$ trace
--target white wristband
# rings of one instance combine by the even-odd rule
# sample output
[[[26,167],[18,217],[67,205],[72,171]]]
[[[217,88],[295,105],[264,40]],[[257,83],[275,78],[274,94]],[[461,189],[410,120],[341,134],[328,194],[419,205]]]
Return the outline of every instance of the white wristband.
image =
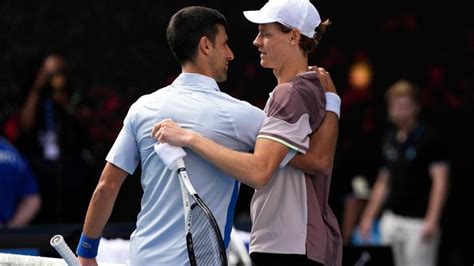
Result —
[[[336,94],[332,92],[327,92],[325,93],[326,103],[326,111],[334,112],[338,117],[339,119],[340,117],[340,113],[341,101],[340,97]]]

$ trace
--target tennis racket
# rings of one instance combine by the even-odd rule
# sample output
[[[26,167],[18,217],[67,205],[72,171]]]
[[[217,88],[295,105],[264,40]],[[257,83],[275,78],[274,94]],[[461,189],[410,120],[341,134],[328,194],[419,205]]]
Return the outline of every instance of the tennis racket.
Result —
[[[81,265],[78,258],[75,255],[69,247],[62,236],[60,235],[56,235],[52,237],[50,241],[50,245],[57,251],[69,266],[79,266]]]
[[[182,193],[185,223],[187,250],[191,266],[218,265],[227,266],[227,256],[224,242],[218,224],[209,208],[200,197],[189,180],[183,158],[186,154],[182,148],[177,147],[166,144],[156,144],[155,150],[159,156],[165,163],[170,168],[177,171],[179,178]],[[190,203],[189,194],[193,198],[194,203]]]

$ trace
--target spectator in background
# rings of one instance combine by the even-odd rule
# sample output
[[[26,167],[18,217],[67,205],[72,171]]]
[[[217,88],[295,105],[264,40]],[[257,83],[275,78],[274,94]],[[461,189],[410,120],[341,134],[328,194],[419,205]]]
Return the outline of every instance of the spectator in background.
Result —
[[[45,58],[20,112],[19,123],[20,135],[18,141],[18,147],[30,162],[33,170],[37,176],[40,192],[45,207],[39,212],[36,223],[77,222],[81,220],[80,214],[86,208],[87,200],[80,197],[83,193],[87,183],[85,179],[87,166],[85,158],[87,154],[86,143],[86,136],[75,114],[75,106],[71,100],[72,91],[70,85],[65,59],[59,54],[50,54]]]
[[[363,237],[367,238],[377,214],[385,203],[385,208],[380,221],[380,230],[382,243],[391,245],[396,265],[436,265],[437,251],[440,238],[440,221],[447,192],[449,170],[443,147],[433,130],[423,123],[418,117],[420,110],[419,99],[417,89],[410,81],[400,80],[392,85],[386,93],[386,98],[388,105],[388,117],[393,126],[388,129],[383,139],[382,148],[384,165],[380,170],[372,191],[370,199],[364,212],[360,224],[360,231]]]
[[[26,226],[30,223],[37,213],[41,205],[41,199],[38,190],[36,180],[31,171],[28,163],[21,155],[13,145],[4,138],[0,136],[0,228],[18,228]]]

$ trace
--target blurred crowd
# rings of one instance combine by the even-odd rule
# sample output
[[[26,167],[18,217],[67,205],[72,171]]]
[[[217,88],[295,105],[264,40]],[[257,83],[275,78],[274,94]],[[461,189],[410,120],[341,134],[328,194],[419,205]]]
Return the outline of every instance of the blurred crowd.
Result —
[[[330,201],[343,229],[345,243],[349,245],[375,181],[382,159],[382,138],[390,123],[387,119],[387,106],[384,96],[388,88],[402,78],[416,84],[420,90],[421,118],[440,135],[446,148],[446,157],[450,165],[449,190],[441,221],[444,233],[441,237],[441,261],[455,266],[462,263],[461,255],[465,254],[463,231],[470,226],[464,216],[469,211],[458,206],[466,203],[467,184],[473,170],[468,154],[472,151],[472,129],[467,128],[472,118],[474,102],[474,32],[472,28],[460,26],[456,31],[455,43],[444,47],[423,40],[432,40],[433,33],[423,23],[432,22],[412,13],[381,18],[377,27],[370,30],[377,38],[353,45],[341,42],[344,29],[335,26],[321,45],[322,52],[311,62],[327,69],[332,75],[342,100],[340,131],[331,189]],[[148,83],[138,82],[133,86],[133,78],[144,79],[142,74],[129,75],[126,84],[121,84],[119,74],[109,75],[110,81],[80,75],[91,71],[81,71],[72,62],[80,62],[81,58],[71,50],[57,48],[58,52],[42,52],[40,56],[32,57],[26,69],[34,69],[31,76],[16,74],[2,80],[0,91],[0,202],[0,227],[21,227],[30,224],[63,223],[82,223],[89,200],[104,164],[104,159],[121,127],[128,108],[141,94],[153,92],[153,88],[136,88],[144,84],[158,88],[170,82],[180,70],[171,68],[149,70],[147,74],[161,72]],[[235,44],[236,64],[230,66],[229,79],[223,86],[225,92],[263,108],[268,93],[273,86],[271,74],[260,68],[254,56],[244,51],[239,59],[239,46],[251,46],[250,42]],[[120,213],[113,213],[111,221],[134,221],[138,212],[140,193],[139,178],[133,177],[118,202]],[[243,185],[236,213],[236,221],[248,219],[249,200],[253,191]],[[154,42],[155,49],[171,58],[166,43]],[[13,176],[19,176],[16,182],[11,181]],[[93,64],[92,58],[83,58]],[[109,66],[116,71],[118,66]],[[354,197],[363,200],[354,202]]]

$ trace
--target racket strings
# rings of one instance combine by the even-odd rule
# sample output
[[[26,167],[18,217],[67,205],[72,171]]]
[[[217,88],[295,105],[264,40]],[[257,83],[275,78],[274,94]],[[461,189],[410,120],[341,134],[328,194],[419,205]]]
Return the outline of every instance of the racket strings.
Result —
[[[196,262],[198,266],[207,265],[222,265],[223,260],[219,244],[220,238],[220,234],[214,231],[214,227],[210,220],[206,215],[203,209],[196,204],[192,206],[189,214],[191,221],[191,226],[190,228],[192,236],[193,245],[194,253],[196,258]]]

